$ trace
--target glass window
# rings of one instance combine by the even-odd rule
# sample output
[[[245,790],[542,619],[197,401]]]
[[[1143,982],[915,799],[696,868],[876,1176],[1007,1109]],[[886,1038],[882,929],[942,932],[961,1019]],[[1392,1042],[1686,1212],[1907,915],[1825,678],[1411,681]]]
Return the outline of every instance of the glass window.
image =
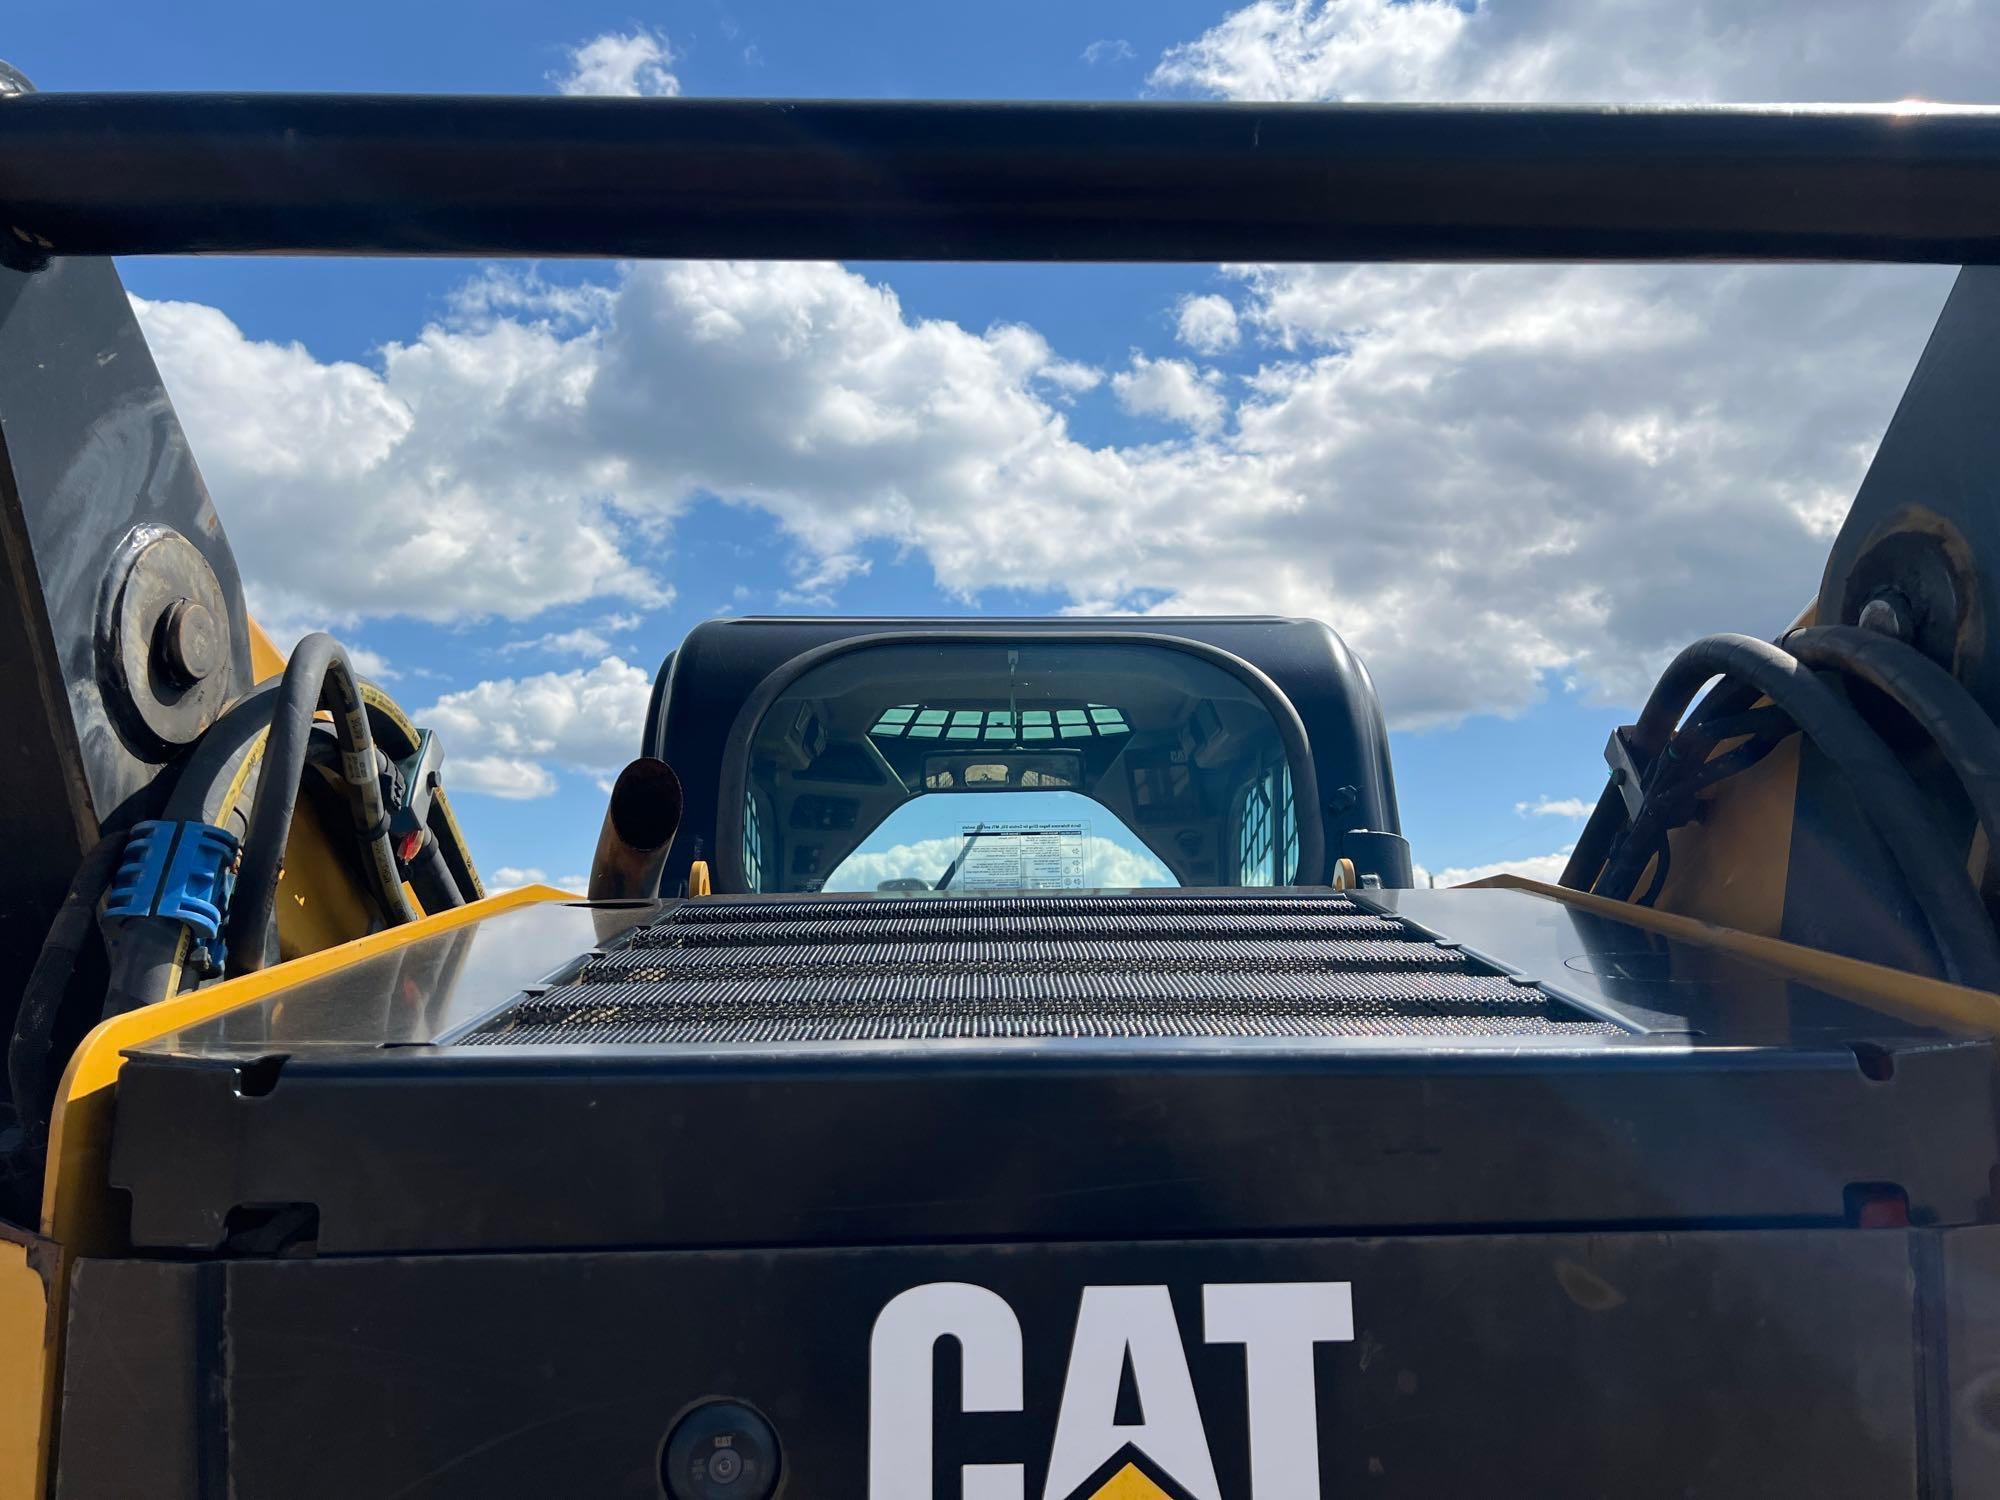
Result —
[[[1285,883],[1296,878],[1300,835],[1282,737],[1260,690],[1194,653],[1155,643],[1079,643],[1044,638],[1002,642],[961,641],[862,647],[835,655],[795,679],[774,702],[751,736],[740,880],[750,891],[874,890],[905,896],[931,891]]]
[[[1299,828],[1292,793],[1292,775],[1288,763],[1280,766],[1280,792],[1274,815],[1279,834],[1280,863],[1274,874],[1274,884],[1289,884],[1296,880],[1299,860]]]
[[[1237,821],[1236,849],[1238,885],[1257,886],[1290,883],[1296,876],[1298,861],[1298,832],[1289,765],[1279,762],[1263,769],[1242,791]]]
[[[751,890],[763,889],[764,847],[764,828],[759,806],[759,795],[754,789],[746,798],[744,813],[743,859],[746,882]]]
[[[1274,883],[1272,857],[1274,844],[1273,805],[1265,782],[1261,777],[1244,789],[1238,828],[1238,883],[1244,885],[1269,885]]]

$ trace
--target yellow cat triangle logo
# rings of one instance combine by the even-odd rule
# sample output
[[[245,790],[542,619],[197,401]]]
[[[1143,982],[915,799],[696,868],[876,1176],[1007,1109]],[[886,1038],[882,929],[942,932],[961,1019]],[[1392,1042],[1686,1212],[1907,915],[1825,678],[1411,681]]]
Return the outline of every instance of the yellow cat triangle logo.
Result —
[[[1127,1462],[1090,1496],[1088,1500],[1175,1500],[1170,1494],[1133,1463]]]
[[[1194,1500],[1193,1496],[1148,1453],[1131,1443],[1126,1443],[1099,1467],[1092,1476],[1071,1492],[1066,1500]]]

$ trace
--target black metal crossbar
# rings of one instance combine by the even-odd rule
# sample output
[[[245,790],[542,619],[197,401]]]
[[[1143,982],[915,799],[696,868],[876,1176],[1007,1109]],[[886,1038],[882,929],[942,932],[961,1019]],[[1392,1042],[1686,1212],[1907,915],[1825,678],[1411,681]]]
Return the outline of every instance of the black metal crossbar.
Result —
[[[28,93],[0,99],[0,216],[17,255],[219,253],[1109,261],[1821,260],[1971,263],[2000,261],[2000,109],[1926,106],[1688,108],[1087,103],[840,102],[342,95]]]

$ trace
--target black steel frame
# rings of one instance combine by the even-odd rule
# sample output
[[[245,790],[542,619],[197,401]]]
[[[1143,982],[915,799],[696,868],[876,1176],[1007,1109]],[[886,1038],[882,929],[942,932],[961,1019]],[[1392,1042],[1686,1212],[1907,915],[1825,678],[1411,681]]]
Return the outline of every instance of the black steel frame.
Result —
[[[1011,103],[593,99],[351,95],[31,93],[0,99],[0,204],[15,256],[223,253],[1156,261],[1551,260],[1857,260],[1962,263],[2000,261],[2000,108],[1935,106],[1658,108],[1196,103]]]

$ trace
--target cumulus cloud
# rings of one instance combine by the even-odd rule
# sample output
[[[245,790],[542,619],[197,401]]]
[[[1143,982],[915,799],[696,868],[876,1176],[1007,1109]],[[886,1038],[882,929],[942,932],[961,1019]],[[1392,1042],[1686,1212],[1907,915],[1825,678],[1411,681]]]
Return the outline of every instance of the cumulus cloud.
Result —
[[[847,553],[835,553],[816,557],[802,556],[793,559],[790,566],[793,581],[789,587],[778,592],[777,602],[784,607],[832,607],[837,591],[852,578],[870,572],[870,565],[866,559]]]
[[[1183,296],[1177,306],[1176,326],[1178,341],[1199,353],[1214,355],[1236,347],[1241,340],[1236,309],[1228,298],[1215,294]]]
[[[1118,401],[1127,412],[1183,424],[1200,433],[1211,433],[1221,425],[1229,407],[1218,372],[1199,370],[1188,361],[1167,358],[1153,359],[1135,352],[1129,369],[1114,376],[1111,385]]]
[[[1931,271],[1856,276],[1840,269],[1376,268],[1244,273],[1251,317],[1283,354],[1248,379],[1238,400],[1189,362],[1141,357],[1112,384],[1119,399],[1188,429],[1147,446],[1092,445],[1075,438],[1045,376],[1066,363],[1037,333],[909,318],[890,289],[826,264],[671,263],[631,265],[604,283],[587,316],[535,306],[532,288],[514,287],[503,311],[460,316],[387,351],[379,372],[248,339],[213,309],[151,305],[147,327],[250,577],[283,602],[329,615],[522,616],[593,597],[664,598],[665,586],[639,544],[703,494],[762,507],[807,559],[798,593],[828,596],[874,540],[925,555],[940,586],[969,598],[994,587],[1059,590],[1083,610],[1294,612],[1332,620],[1369,661],[1395,723],[1411,725],[1527,706],[1550,675],[1626,696],[1696,628],[1777,629],[1812,588],[1824,548],[1920,347],[1946,283]],[[300,517],[342,520],[301,547]]]
[[[301,345],[250,340],[225,314],[204,305],[134,299],[136,309],[212,492],[223,510],[259,616],[350,619],[397,612],[440,621],[490,613],[522,618],[556,604],[612,594],[654,603],[664,592],[647,569],[629,560],[594,459],[578,447],[577,408],[593,362],[589,335],[564,336],[553,324],[491,317],[478,325],[427,328],[414,343],[385,349],[382,369],[318,360]]]
[[[643,27],[627,33],[606,33],[568,49],[569,67],[549,79],[565,95],[668,97],[681,93],[679,79],[669,70],[676,58],[665,35]]]
[[[2000,39],[2000,11],[1959,0],[1918,0],[1889,10],[1873,0],[1825,0],[1808,8],[1771,0],[1721,7],[1691,7],[1662,0],[1327,0],[1260,0],[1234,11],[1199,37],[1168,51],[1149,79],[1154,88],[1256,100],[1673,101],[1883,101],[1915,96],[1956,101],[1990,99],[1994,90],[1987,61]]]
[[[340,639],[352,666],[361,676],[383,682],[399,680],[402,675],[381,652],[359,644],[346,629],[354,623],[351,618],[330,618],[303,619],[283,611],[262,612],[252,609],[257,624],[280,654],[288,656],[305,635],[322,632],[333,634]]]
[[[1251,334],[1266,358],[1228,385],[1190,361],[1141,354],[1110,383],[1115,401],[1175,425],[1125,443],[1080,440],[1065,404],[1102,377],[1019,324],[978,330],[909,315],[891,290],[835,265],[684,263],[625,266],[577,287],[495,272],[476,278],[438,321],[361,366],[247,338],[219,312],[185,304],[140,304],[148,332],[263,608],[322,618],[528,616],[590,599],[652,603],[666,596],[661,540],[688,505],[707,495],[767,511],[798,558],[793,594],[833,602],[876,543],[922,557],[947,592],[1043,589],[1083,611],[1292,612],[1327,618],[1363,653],[1398,726],[1523,710],[1555,682],[1628,700],[1686,638],[1712,628],[1775,632],[1804,598],[1945,292],[1950,273],[1928,268],[1399,267],[1235,268],[1233,295],[1192,297],[1170,311],[1189,349]],[[1167,56],[1153,77],[1161,90],[1255,98],[1896,97],[1914,92],[1982,97],[2000,9],[1928,5],[1910,15],[1838,0],[1814,11],[1814,48],[1799,48],[1795,9],[1690,10],[1659,0],[1535,0],[1462,8],[1435,0],[1259,0]],[[339,517],[339,526],[301,546],[300,518]]]
[[[558,784],[554,766],[594,775],[612,773],[638,753],[651,684],[650,674],[612,655],[592,667],[483,681],[469,689],[447,693],[413,716],[436,730],[450,756],[447,773],[452,786],[512,799],[529,799],[553,794]]]
[[[1101,39],[1091,42],[1082,52],[1082,60],[1092,66],[1120,63],[1132,61],[1136,55],[1130,43],[1122,39]]]
[[[1457,886],[1501,875],[1515,875],[1551,884],[1556,883],[1567,861],[1572,846],[1566,846],[1557,852],[1466,867],[1453,867],[1431,872],[1419,868],[1414,876],[1417,886],[1433,884],[1439,887]]]
[[[1670,647],[1697,624],[1770,632],[1816,585],[1819,564],[1949,283],[1949,273],[1923,268],[1243,268],[1246,322],[1298,360],[1262,370],[1244,438],[1256,442],[1266,411],[1303,432],[1314,415],[1355,433],[1353,441],[1313,442],[1313,456],[1341,462],[1345,486],[1373,488],[1441,525],[1440,543],[1462,563],[1439,596],[1468,631],[1494,632],[1467,670],[1493,708],[1521,703],[1528,683],[1552,674],[1619,697],[1634,696]],[[1157,91],[1256,100],[1661,101],[1991,99],[1994,87],[1978,61],[2000,38],[2000,10],[1929,0],[1891,16],[1867,0],[1836,0],[1811,11],[1812,46],[1800,47],[1797,8],[1777,3],[1703,10],[1648,0],[1256,0],[1163,57],[1149,80]],[[1433,652],[1410,591],[1384,677],[1392,683]],[[1391,704],[1405,722],[1456,712],[1424,692]],[[1485,585],[1506,578],[1530,609],[1507,608]],[[1856,360],[1833,386],[1805,373]],[[1661,584],[1686,586],[1678,617]]]
[[[501,654],[516,654],[527,652],[601,659],[610,651],[610,642],[602,635],[586,626],[563,632],[545,634],[533,638],[510,641],[499,647]]]
[[[501,866],[482,879],[482,883],[488,895],[498,894],[530,885],[552,885],[559,889],[579,893],[586,889],[587,879],[580,875],[567,875],[551,880],[545,871],[538,867]]]
[[[1595,804],[1581,798],[1554,799],[1544,797],[1531,801],[1516,802],[1515,809],[1518,816],[1550,816],[1579,820],[1589,817]]]
[[[511,801],[532,800],[553,795],[558,789],[557,777],[544,766],[532,760],[496,755],[468,754],[448,754],[446,761],[446,773],[453,791],[475,792]]]

